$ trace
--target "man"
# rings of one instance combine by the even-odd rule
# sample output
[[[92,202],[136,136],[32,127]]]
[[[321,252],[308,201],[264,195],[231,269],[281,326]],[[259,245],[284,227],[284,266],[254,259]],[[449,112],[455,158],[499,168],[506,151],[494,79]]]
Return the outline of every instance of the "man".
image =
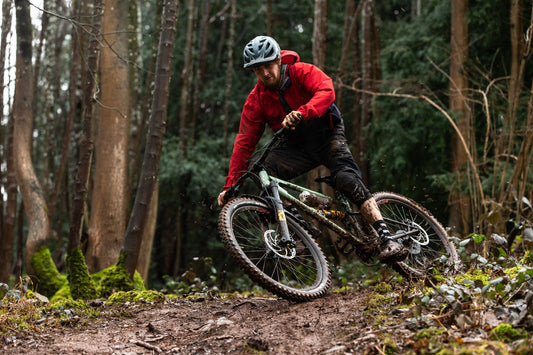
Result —
[[[343,120],[339,111],[334,104],[335,96],[332,80],[316,66],[300,62],[298,54],[292,51],[281,51],[279,45],[273,38],[266,36],[259,36],[249,41],[244,50],[244,67],[252,70],[259,80],[245,102],[241,118],[239,131],[236,137],[225,186],[218,197],[218,206],[224,206],[226,191],[237,179],[245,169],[251,155],[264,131],[266,123],[275,131],[282,127],[289,130],[288,138],[270,153],[265,163],[265,167],[270,174],[286,180],[296,177],[320,165],[325,165],[331,172],[336,189],[344,193],[360,210],[365,219],[376,229],[380,239],[380,250],[379,257],[382,261],[403,259],[408,251],[391,239],[391,235],[371,194],[362,181],[360,169],[356,164],[346,142]]]

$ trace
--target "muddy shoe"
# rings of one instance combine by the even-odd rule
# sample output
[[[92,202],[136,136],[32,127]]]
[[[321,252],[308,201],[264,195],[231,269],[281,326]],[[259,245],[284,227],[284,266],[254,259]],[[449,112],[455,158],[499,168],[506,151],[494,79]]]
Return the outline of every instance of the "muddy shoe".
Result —
[[[392,240],[386,239],[380,246],[380,252],[378,258],[381,262],[388,263],[394,262],[401,261],[406,258],[407,254],[408,254],[408,250],[400,244]]]

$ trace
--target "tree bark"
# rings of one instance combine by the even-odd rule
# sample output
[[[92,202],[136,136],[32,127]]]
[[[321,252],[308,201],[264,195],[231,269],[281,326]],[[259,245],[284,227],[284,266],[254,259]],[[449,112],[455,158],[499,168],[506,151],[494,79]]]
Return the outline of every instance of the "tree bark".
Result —
[[[191,86],[193,73],[192,68],[192,49],[194,25],[195,0],[188,0],[188,15],[187,32],[185,48],[185,60],[183,69],[181,73],[182,84],[181,91],[179,118],[180,123],[179,140],[180,157],[184,159],[187,155],[187,150],[188,132],[187,125],[190,120],[189,113],[190,115],[189,107],[190,109],[189,100],[190,96],[189,94]]]
[[[360,123],[357,139],[357,149],[355,158],[361,170],[363,178],[366,184],[369,184],[369,168],[367,156],[368,146],[368,142],[366,130],[371,121],[372,111],[372,98],[369,93],[375,91],[379,72],[377,61],[379,53],[377,50],[379,41],[375,26],[374,4],[372,0],[368,0],[363,4],[362,47],[362,84],[363,88]]]
[[[110,266],[116,262],[124,240],[130,199],[128,187],[128,166],[130,98],[128,58],[128,0],[110,0],[105,2],[102,23],[102,32],[103,42],[100,61],[101,85],[101,109],[97,135],[95,143],[95,160],[94,187],[92,193],[92,204],[86,260],[90,271],[95,272]]]
[[[327,26],[327,0],[315,0],[315,6],[313,34],[313,47],[312,45],[313,62],[316,66],[325,71],[326,67],[326,60]]]
[[[69,235],[69,243],[67,251],[69,253],[76,248],[79,248],[82,233],[86,199],[88,194],[88,182],[90,174],[91,164],[93,151],[92,124],[95,106],[95,98],[96,78],[98,69],[100,50],[102,17],[103,7],[103,0],[95,0],[91,36],[88,49],[87,65],[85,77],[87,81],[84,87],[84,109],[82,125],[82,135],[80,147],[80,155],[75,183],[75,187]]]
[[[204,80],[207,66],[208,50],[209,49],[208,44],[210,28],[210,24],[209,20],[212,4],[211,0],[204,0],[202,13],[202,17],[200,21],[200,32],[198,56],[198,63],[195,75],[195,83],[193,97],[193,108],[190,139],[190,146],[194,147],[197,135],[197,124],[201,109],[200,91],[203,87]]]
[[[33,273],[31,262],[32,258],[42,246],[46,244],[49,236],[50,228],[48,217],[46,212],[47,208],[40,184],[34,172],[31,153],[33,122],[33,95],[32,84],[33,80],[32,69],[32,28],[29,1],[25,0],[15,0],[16,13],[17,50],[16,69],[16,80],[13,110],[14,130],[14,151],[17,181],[21,191],[27,217],[28,227],[28,232],[26,244],[25,264],[29,273]]]
[[[71,34],[72,55],[69,82],[69,91],[68,112],[63,133],[61,156],[60,162],[55,176],[56,180],[51,194],[49,200],[49,206],[48,215],[51,222],[53,222],[60,189],[63,184],[69,156],[69,150],[74,120],[77,109],[76,105],[78,98],[77,88],[79,81],[80,64],[79,47],[79,39],[78,32],[75,26],[73,26]],[[73,2],[74,9],[73,11],[75,19],[79,19],[78,13],[79,1]]]
[[[467,103],[465,93],[468,88],[468,79],[465,69],[465,65],[468,58],[468,26],[467,22],[468,2],[461,0],[452,0],[451,54],[450,59],[450,110],[458,115],[457,124],[459,130],[468,146],[471,146],[470,138],[471,136],[471,121]],[[472,217],[470,211],[471,201],[469,197],[464,195],[458,191],[451,191],[451,201],[453,201],[450,211],[449,225],[455,227],[460,231],[466,233],[468,229],[468,225]],[[467,160],[468,153],[457,135],[454,135],[452,139],[452,170],[462,179],[466,178],[464,171]]]
[[[223,142],[224,146],[223,150],[226,157],[229,153],[229,144],[228,139],[229,135],[228,131],[229,129],[230,111],[231,99],[233,64],[233,51],[235,31],[236,4],[236,0],[231,0],[231,8],[229,36],[227,45],[228,51],[226,75],[225,101],[224,108],[224,119]]]
[[[4,206],[3,201],[0,201],[1,212],[0,239],[0,260],[2,260],[0,267],[0,282],[8,283],[13,261],[14,230],[16,217],[17,197],[17,188],[15,174],[13,150],[13,119],[9,115],[7,129],[7,143],[3,158],[6,162],[7,172],[5,188],[7,195],[5,206],[5,216],[4,213]],[[11,26],[12,19],[11,4],[10,0],[4,0],[2,6],[2,29],[0,43],[0,74],[0,105],[4,106],[4,75],[7,43],[7,39]],[[3,194],[0,194],[0,199],[4,199]]]
[[[138,264],[140,248],[143,241],[142,238],[143,232],[146,227],[153,195],[156,186],[162,146],[165,129],[171,70],[171,66],[177,17],[177,0],[166,0],[164,6],[156,69],[156,82],[152,105],[152,111],[141,175],[132,213],[129,221],[122,251],[125,255],[125,266],[132,277]]]
[[[347,77],[352,77],[346,74],[346,68],[349,56],[350,56],[352,45],[357,29],[357,22],[362,9],[362,3],[361,1],[357,7],[355,0],[346,0],[345,7],[344,32],[343,34],[341,55],[337,72],[337,76],[340,78],[341,82],[346,82]],[[336,87],[336,101],[340,111],[343,112],[343,98],[344,88],[341,86]]]

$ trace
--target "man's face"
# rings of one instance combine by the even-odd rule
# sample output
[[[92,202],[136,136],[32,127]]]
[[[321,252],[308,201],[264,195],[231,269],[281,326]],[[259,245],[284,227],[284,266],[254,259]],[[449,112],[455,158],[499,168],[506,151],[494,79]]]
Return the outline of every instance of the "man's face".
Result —
[[[261,81],[267,88],[272,89],[279,89],[280,85],[281,73],[280,59],[276,59],[276,60],[266,63],[252,69],[259,81]]]

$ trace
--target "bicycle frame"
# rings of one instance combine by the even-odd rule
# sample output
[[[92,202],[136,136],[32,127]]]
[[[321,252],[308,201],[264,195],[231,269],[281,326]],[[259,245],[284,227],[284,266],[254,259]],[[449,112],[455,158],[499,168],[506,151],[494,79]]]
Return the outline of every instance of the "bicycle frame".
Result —
[[[282,197],[294,205],[298,206],[302,211],[330,229],[335,232],[346,238],[352,238],[355,242],[364,243],[357,236],[349,232],[342,227],[326,217],[320,210],[304,203],[289,193],[288,190],[299,192],[309,192],[320,197],[331,199],[330,197],[315,191],[295,184],[269,175],[264,169],[260,169],[259,175],[262,189],[271,191],[274,198],[274,207],[276,210],[276,217],[282,228],[282,233],[287,233],[283,237],[288,237],[288,232],[286,220],[282,202],[280,197]],[[332,201],[342,204],[348,213],[352,213],[351,208],[349,203],[345,201]]]

